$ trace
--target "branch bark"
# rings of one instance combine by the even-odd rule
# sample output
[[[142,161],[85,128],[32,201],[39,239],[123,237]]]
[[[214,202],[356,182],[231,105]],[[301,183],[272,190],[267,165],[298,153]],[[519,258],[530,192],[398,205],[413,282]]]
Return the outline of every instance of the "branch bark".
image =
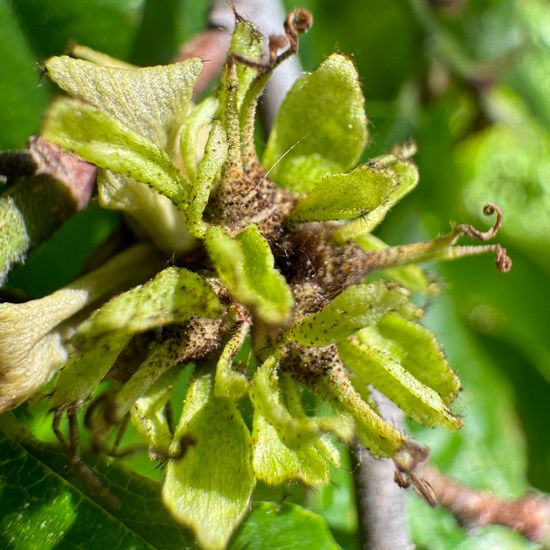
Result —
[[[391,459],[379,459],[372,456],[361,444],[357,443],[353,450],[353,455],[355,463],[354,477],[359,517],[358,516],[361,546],[365,550],[408,550],[414,548],[409,535],[405,507],[405,492],[394,481],[395,465]],[[404,415],[392,402],[376,390],[372,390],[372,395],[378,406],[380,414],[389,422],[395,426],[402,428],[404,421]]]
[[[502,499],[487,491],[480,491],[465,486],[443,474],[433,467],[427,465],[421,470],[420,475],[432,488],[439,505],[448,509],[462,526],[470,529],[490,524],[494,524],[509,527],[531,540],[549,547],[550,543],[550,498],[529,494],[515,500]]]

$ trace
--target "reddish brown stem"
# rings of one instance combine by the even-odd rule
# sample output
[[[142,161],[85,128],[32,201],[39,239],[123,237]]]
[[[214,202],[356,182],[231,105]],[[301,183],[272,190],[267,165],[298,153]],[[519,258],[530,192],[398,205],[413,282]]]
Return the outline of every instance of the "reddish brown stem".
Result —
[[[502,499],[487,491],[476,490],[463,485],[443,474],[433,467],[427,466],[422,469],[420,476],[424,481],[430,485],[436,497],[438,504],[448,509],[460,524],[468,528],[473,528],[491,524],[510,527],[528,539],[540,543],[547,544],[550,537],[550,498],[529,494],[515,500]]]

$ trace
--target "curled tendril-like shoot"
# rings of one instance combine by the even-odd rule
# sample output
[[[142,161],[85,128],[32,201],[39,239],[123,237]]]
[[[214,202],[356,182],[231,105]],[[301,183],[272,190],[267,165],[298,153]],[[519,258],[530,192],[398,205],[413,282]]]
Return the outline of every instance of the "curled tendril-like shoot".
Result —
[[[289,56],[297,53],[299,45],[299,35],[308,32],[313,24],[313,15],[308,10],[301,8],[296,8],[289,13],[284,24],[285,33],[290,47],[277,59],[277,63],[281,62]]]
[[[308,31],[313,26],[313,16],[308,10],[301,8],[296,8],[289,13],[284,23],[285,35],[269,35],[269,59],[267,63],[258,62],[236,53],[231,54],[228,61],[236,60],[250,67],[257,69],[261,72],[271,72],[284,61],[297,53],[299,46],[299,35]],[[237,22],[244,19],[238,14],[233,5],[233,9]],[[286,46],[289,46],[280,54],[277,53]]]
[[[451,239],[450,245],[454,245],[462,235],[466,235],[480,241],[486,241],[495,237],[501,228],[502,224],[502,209],[497,205],[493,203],[488,203],[483,208],[483,214],[488,217],[496,213],[496,219],[494,224],[488,231],[481,231],[470,225],[462,224],[455,227],[449,236]],[[458,257],[489,252],[494,252],[496,255],[496,261],[497,269],[501,272],[509,272],[512,266],[512,261],[505,250],[500,244],[481,246],[482,247],[466,246],[454,247],[455,255],[452,257]]]
[[[497,205],[493,203],[488,203],[483,208],[483,214],[486,216],[490,216],[496,213],[496,219],[494,224],[488,231],[480,231],[471,225],[466,224],[462,224],[455,227],[452,233],[455,237],[451,244],[454,244],[461,235],[467,235],[479,241],[486,241],[495,237],[501,228],[502,224],[502,209]]]
[[[461,236],[465,235],[480,241],[486,241],[495,237],[498,233],[502,224],[502,211],[496,204],[490,203],[483,207],[483,212],[487,217],[496,213],[496,219],[494,224],[489,230],[481,231],[470,225],[462,224],[455,226],[449,234],[433,240],[405,245],[391,247],[381,250],[366,252],[362,271],[366,274],[378,269],[384,269],[396,266],[432,261],[451,260],[469,256],[491,253],[496,254],[496,267],[501,272],[509,272],[512,266],[512,261],[505,250],[500,244],[455,246]]]

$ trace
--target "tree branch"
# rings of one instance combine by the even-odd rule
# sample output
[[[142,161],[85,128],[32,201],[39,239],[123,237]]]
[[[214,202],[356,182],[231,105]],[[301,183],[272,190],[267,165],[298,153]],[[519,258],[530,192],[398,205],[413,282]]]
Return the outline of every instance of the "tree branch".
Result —
[[[361,546],[364,550],[406,550],[415,548],[410,539],[406,518],[405,501],[405,492],[394,481],[395,463],[390,459],[379,459],[374,457],[358,442],[353,450],[353,456],[355,461],[354,476],[359,516],[359,526]],[[376,390],[370,390],[378,406],[380,414],[389,422],[395,426],[403,428],[404,414],[388,399]]]
[[[0,173],[17,180],[0,197],[0,286],[13,264],[23,261],[29,249],[46,240],[70,215],[86,206],[90,198],[96,180],[97,168],[39,137],[30,138],[27,151],[0,153]]]
[[[494,524],[510,527],[532,541],[546,545],[550,545],[550,498],[532,494],[528,494],[516,500],[510,500],[502,499],[488,492],[472,489],[461,484],[443,474],[433,467],[427,466],[421,469],[420,476],[431,486],[439,504],[448,509],[462,526],[471,529],[485,525]]]

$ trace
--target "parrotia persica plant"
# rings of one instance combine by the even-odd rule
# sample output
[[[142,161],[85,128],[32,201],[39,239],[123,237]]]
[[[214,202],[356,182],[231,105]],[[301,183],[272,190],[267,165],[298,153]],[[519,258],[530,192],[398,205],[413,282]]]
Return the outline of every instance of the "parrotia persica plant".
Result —
[[[77,441],[63,435],[58,423],[65,413],[74,434],[78,411],[84,407],[93,446],[100,451],[129,420],[145,441],[151,456],[166,464],[161,498],[176,519],[191,528],[203,548],[223,548],[248,509],[256,479],[272,485],[295,480],[314,487],[329,481],[329,463],[339,466],[337,439],[350,444],[356,436],[375,456],[394,457],[402,483],[415,482],[414,465],[426,455],[424,449],[383,419],[368,391],[376,387],[412,418],[426,425],[458,430],[462,421],[449,408],[461,386],[432,333],[418,323],[423,311],[411,301],[411,293],[433,293],[433,285],[416,263],[488,252],[496,253],[498,269],[508,270],[511,263],[500,245],[456,245],[461,236],[486,241],[497,233],[502,218],[498,206],[486,205],[484,212],[497,217],[494,227],[484,233],[466,225],[457,225],[446,236],[414,244],[390,247],[371,233],[393,205],[418,184],[411,144],[357,166],[368,140],[363,94],[353,62],[343,54],[330,55],[315,71],[300,78],[286,96],[260,160],[253,141],[257,102],[274,68],[298,49],[298,34],[311,26],[311,15],[296,9],[287,19],[285,37],[264,37],[251,23],[238,19],[218,92],[194,104],[191,93],[204,64],[198,57],[165,66],[138,68],[78,46],[70,56],[53,57],[44,63],[46,75],[68,95],[54,101],[45,118],[41,137],[98,167],[97,194],[101,207],[122,212],[137,238],[135,244],[51,295],[24,303],[0,303],[0,411],[7,411],[31,397],[46,397],[54,414],[54,429],[75,463]],[[172,420],[169,406],[175,386],[192,371],[180,417]],[[304,405],[314,394],[319,400],[314,410]]]

